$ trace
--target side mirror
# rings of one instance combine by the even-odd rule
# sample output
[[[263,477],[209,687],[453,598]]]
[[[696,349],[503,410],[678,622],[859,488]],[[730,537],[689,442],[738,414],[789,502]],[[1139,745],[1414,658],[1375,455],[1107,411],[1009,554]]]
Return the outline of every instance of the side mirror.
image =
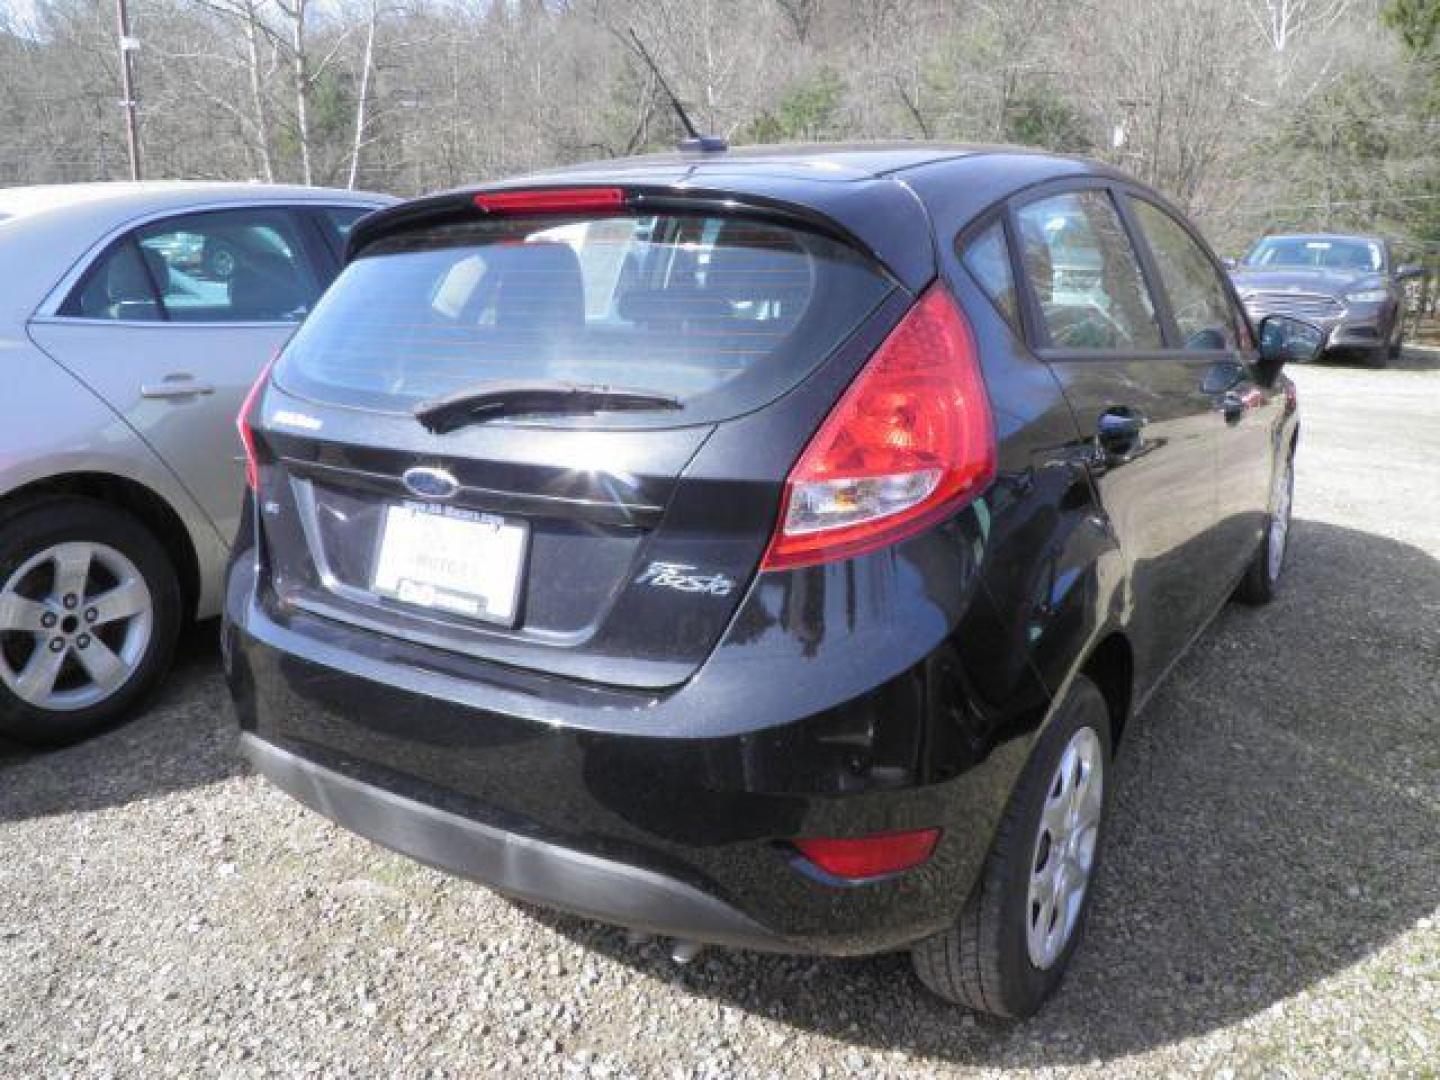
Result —
[[[1259,361],[1257,365],[1262,382],[1268,385],[1274,381],[1286,363],[1311,361],[1317,358],[1324,346],[1325,334],[1318,326],[1284,315],[1268,315],[1261,320],[1257,328]]]
[[[1395,271],[1395,279],[1398,281],[1403,281],[1422,276],[1424,272],[1422,265],[1412,263],[1402,265]]]
[[[1221,259],[1222,264],[1227,271],[1234,271],[1238,266],[1238,260],[1234,257],[1225,257]]]

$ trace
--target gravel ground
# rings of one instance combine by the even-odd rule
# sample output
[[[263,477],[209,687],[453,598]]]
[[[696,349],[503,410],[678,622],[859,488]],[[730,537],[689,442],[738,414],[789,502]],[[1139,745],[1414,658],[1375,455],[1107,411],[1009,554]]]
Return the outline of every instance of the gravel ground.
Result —
[[[1265,610],[1228,609],[1173,674],[1124,745],[1115,826],[1088,939],[1057,1000],[1029,1024],[1001,1025],[929,999],[899,956],[844,963],[713,951],[683,969],[614,930],[527,909],[351,838],[270,789],[236,761],[212,633],[197,634],[167,690],[136,723],[82,746],[43,756],[0,745],[0,1076],[209,1074],[671,1076],[1059,1074],[1249,1076],[1440,1075],[1440,611],[1440,359],[1412,358],[1397,371],[1312,367],[1298,371],[1304,417],[1292,559],[1283,597]]]

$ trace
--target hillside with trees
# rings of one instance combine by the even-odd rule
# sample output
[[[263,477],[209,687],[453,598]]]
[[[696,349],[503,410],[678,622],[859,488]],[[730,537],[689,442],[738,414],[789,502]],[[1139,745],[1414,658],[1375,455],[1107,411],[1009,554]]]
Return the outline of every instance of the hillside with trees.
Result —
[[[924,138],[1033,145],[1105,158],[1158,186],[1200,219],[1222,250],[1234,253],[1255,233],[1282,227],[1374,229],[1433,244],[1440,237],[1440,0],[129,0],[144,176],[304,181],[410,194],[580,159],[639,152],[673,145],[679,130],[659,86],[627,40],[634,28],[702,127],[735,142]],[[0,184],[85,180],[128,176],[114,0],[12,0],[0,6]]]

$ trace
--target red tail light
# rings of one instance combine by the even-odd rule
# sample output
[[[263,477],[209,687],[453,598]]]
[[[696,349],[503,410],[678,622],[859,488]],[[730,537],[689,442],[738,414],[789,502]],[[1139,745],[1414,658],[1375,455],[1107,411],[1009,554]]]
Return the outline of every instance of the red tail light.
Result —
[[[888,546],[929,526],[984,489],[995,476],[996,456],[993,428],[973,336],[960,310],[942,284],[927,290],[877,350],[810,442],[788,477],[779,523],[761,569],[788,569],[846,558]]]
[[[253,432],[250,422],[250,417],[278,357],[278,352],[264,366],[244,399],[236,418],[236,424],[245,457],[245,476],[247,485],[252,492],[258,490],[258,456]]]
[[[474,198],[475,206],[492,214],[535,214],[588,213],[622,210],[624,206],[624,190],[612,187],[549,189],[493,192],[477,194]]]
[[[937,827],[918,830],[877,834],[856,838],[814,838],[794,841],[794,846],[804,857],[831,876],[855,880],[878,877],[911,869],[927,861],[933,853],[941,834]]]

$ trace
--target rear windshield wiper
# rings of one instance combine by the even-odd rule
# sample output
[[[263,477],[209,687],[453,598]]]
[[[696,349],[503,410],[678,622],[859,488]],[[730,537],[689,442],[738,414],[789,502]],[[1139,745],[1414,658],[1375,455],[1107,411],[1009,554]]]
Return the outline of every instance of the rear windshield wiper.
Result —
[[[443,434],[467,425],[512,416],[584,414],[600,412],[677,410],[683,407],[681,401],[673,396],[638,390],[555,381],[538,382],[490,382],[456,392],[441,398],[419,403],[412,413],[431,432]]]

